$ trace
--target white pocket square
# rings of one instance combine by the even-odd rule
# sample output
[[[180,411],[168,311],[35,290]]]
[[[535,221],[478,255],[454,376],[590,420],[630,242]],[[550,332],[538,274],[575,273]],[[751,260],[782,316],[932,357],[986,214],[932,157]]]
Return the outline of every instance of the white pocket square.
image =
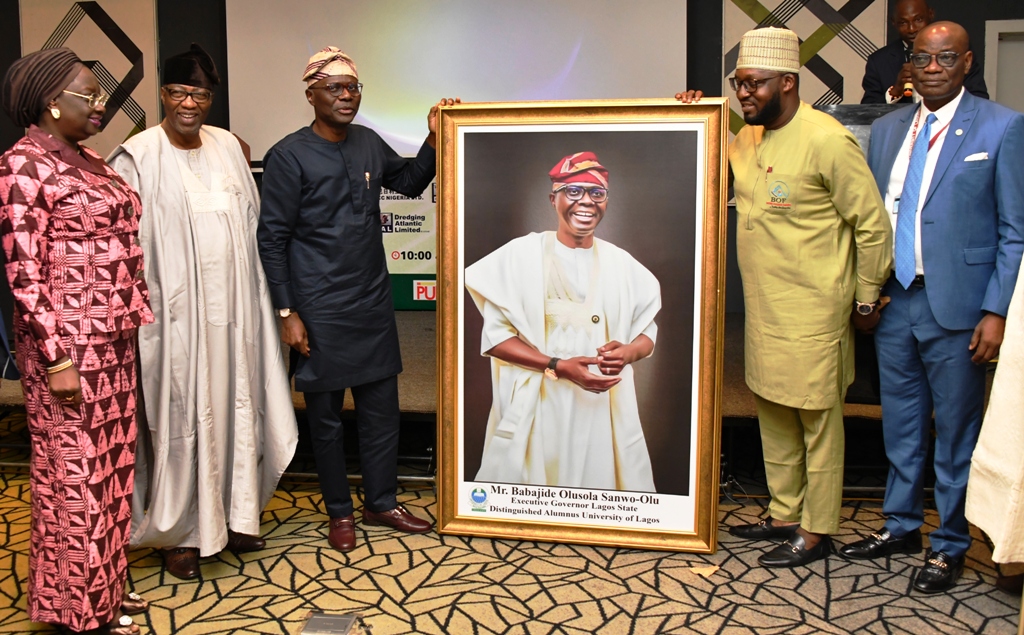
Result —
[[[977,161],[981,161],[988,160],[989,156],[987,152],[980,152],[968,156],[963,160],[966,162]]]

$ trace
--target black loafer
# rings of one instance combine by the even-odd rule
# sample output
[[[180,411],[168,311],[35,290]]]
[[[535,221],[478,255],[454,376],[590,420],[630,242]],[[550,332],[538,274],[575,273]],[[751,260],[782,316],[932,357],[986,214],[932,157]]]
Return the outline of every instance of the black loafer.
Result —
[[[766,540],[779,539],[783,540],[788,539],[795,535],[800,524],[786,525],[775,525],[770,517],[754,524],[747,524],[735,526],[729,528],[729,533],[734,536],[749,540]]]
[[[825,535],[814,548],[807,549],[805,539],[797,533],[779,546],[759,557],[758,561],[763,567],[786,568],[806,565],[814,561],[827,558],[831,550],[831,539]]]
[[[922,538],[920,530],[916,529],[900,537],[893,536],[889,530],[885,529],[879,532],[840,548],[839,553],[845,558],[863,560],[877,558],[899,553],[910,554],[920,553],[922,549]]]
[[[912,586],[920,592],[932,594],[946,591],[954,586],[962,572],[964,564],[964,557],[956,558],[941,552],[930,552],[923,567],[919,571]]]

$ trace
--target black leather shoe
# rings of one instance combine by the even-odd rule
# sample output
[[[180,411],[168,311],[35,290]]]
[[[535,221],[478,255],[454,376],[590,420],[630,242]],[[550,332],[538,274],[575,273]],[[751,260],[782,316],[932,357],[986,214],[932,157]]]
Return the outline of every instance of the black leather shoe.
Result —
[[[832,549],[829,536],[823,536],[819,543],[812,548],[807,549],[805,540],[800,534],[795,534],[785,542],[759,557],[758,562],[764,567],[787,568],[806,565],[814,561],[827,558]]]
[[[922,537],[919,529],[915,529],[903,536],[897,537],[893,536],[889,530],[883,528],[880,532],[872,534],[866,538],[854,542],[840,548],[839,552],[843,557],[861,560],[872,559],[899,553],[914,554],[922,552]]]
[[[775,525],[770,517],[753,524],[747,524],[735,526],[729,528],[729,533],[734,536],[749,540],[765,540],[780,539],[785,540],[795,535],[800,523],[789,525]]]
[[[919,571],[912,586],[917,590],[924,593],[940,593],[948,590],[954,586],[962,572],[964,564],[964,557],[954,558],[942,552],[929,552],[924,566]]]

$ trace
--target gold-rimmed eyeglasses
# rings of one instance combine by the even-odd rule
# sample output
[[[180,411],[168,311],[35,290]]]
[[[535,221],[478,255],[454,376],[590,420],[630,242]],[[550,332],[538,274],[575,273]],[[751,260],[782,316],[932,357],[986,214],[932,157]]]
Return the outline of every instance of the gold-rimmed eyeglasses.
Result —
[[[87,101],[89,108],[95,108],[98,106],[105,106],[110,99],[110,95],[104,93],[85,95],[64,89],[62,92],[81,98]]]

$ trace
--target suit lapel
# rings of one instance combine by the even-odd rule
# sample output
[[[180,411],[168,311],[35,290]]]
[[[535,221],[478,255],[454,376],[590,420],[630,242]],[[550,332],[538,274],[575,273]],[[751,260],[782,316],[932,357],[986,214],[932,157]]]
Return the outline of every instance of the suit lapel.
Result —
[[[912,122],[918,110],[919,107],[906,107],[898,111],[900,115],[894,124],[890,134],[887,134],[885,140],[886,148],[883,154],[883,163],[876,174],[876,180],[880,191],[883,197],[887,191],[893,167],[896,159],[910,128]]]
[[[965,91],[951,121],[945,137],[941,151],[936,164],[927,195],[924,201],[924,206],[928,203],[944,173],[948,168],[966,136],[968,135],[976,113],[976,104],[974,96]],[[956,133],[962,131],[961,135]]]
[[[904,47],[901,40],[897,40],[897,41],[889,45],[890,53],[889,52],[891,77],[897,77],[905,61]]]

